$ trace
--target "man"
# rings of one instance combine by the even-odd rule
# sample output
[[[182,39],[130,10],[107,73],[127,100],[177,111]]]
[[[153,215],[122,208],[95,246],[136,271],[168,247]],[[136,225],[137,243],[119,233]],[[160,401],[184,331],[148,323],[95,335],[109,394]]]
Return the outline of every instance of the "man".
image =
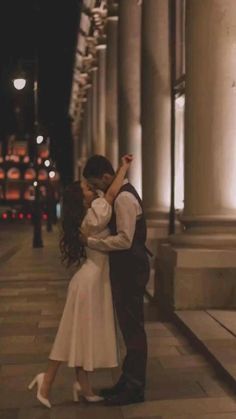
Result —
[[[126,179],[114,202],[112,216],[109,225],[111,235],[104,239],[88,238],[88,247],[98,250],[109,252],[111,283],[114,303],[120,328],[123,335],[127,353],[122,366],[122,374],[118,382],[111,388],[102,390],[101,395],[105,397],[105,405],[123,405],[144,401],[144,394],[147,356],[147,341],[144,327],[143,300],[145,287],[149,277],[149,262],[145,245],[146,237],[146,224],[142,207],[142,202],[136,190]],[[94,155],[87,162],[82,175],[98,188],[104,191],[111,183],[114,177],[114,170],[110,162],[104,156]]]

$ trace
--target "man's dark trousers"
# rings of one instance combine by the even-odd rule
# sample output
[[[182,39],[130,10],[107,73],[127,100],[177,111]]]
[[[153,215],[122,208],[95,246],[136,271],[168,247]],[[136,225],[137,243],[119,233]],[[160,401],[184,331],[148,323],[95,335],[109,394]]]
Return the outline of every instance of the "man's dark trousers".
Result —
[[[111,283],[112,287],[113,299],[120,327],[126,345],[127,353],[122,368],[123,372],[122,377],[130,386],[144,390],[146,378],[147,350],[147,341],[144,326],[144,297],[145,287],[149,278],[149,262],[145,245],[147,229],[143,212],[136,222],[135,231],[132,244],[129,250],[113,251],[109,253]],[[119,193],[125,191],[131,193],[137,199],[142,209],[142,202],[135,188],[129,182],[120,189]],[[116,215],[113,207],[113,212],[109,226],[112,234],[117,234],[116,225]]]

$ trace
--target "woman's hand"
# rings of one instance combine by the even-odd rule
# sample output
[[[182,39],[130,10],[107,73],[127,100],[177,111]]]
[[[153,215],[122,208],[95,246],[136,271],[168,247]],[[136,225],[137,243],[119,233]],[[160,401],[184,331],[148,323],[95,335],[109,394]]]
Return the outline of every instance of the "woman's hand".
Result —
[[[121,160],[121,164],[122,166],[127,168],[127,171],[130,165],[133,160],[133,155],[131,154],[127,154],[123,156],[122,156]]]

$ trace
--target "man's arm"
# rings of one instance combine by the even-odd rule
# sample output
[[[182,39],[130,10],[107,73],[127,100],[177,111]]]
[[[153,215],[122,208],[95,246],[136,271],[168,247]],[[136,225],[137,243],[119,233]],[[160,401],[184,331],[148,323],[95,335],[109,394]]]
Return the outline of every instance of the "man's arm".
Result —
[[[129,192],[123,192],[116,198],[114,209],[116,214],[117,230],[117,235],[111,235],[103,239],[99,239],[88,237],[88,247],[96,250],[103,251],[108,251],[123,250],[128,249],[131,247],[134,235],[136,223],[137,216],[141,214],[142,210],[136,198]]]

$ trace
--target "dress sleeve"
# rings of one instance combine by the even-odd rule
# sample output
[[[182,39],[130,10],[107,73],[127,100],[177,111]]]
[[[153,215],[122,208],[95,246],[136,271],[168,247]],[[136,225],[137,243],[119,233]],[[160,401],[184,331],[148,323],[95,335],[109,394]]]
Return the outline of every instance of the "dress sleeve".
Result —
[[[108,224],[110,220],[112,213],[112,209],[111,205],[107,202],[105,198],[101,197],[99,197],[93,201],[91,206],[88,211],[86,218],[86,227],[90,230],[92,234],[94,233],[98,233],[104,229]]]

